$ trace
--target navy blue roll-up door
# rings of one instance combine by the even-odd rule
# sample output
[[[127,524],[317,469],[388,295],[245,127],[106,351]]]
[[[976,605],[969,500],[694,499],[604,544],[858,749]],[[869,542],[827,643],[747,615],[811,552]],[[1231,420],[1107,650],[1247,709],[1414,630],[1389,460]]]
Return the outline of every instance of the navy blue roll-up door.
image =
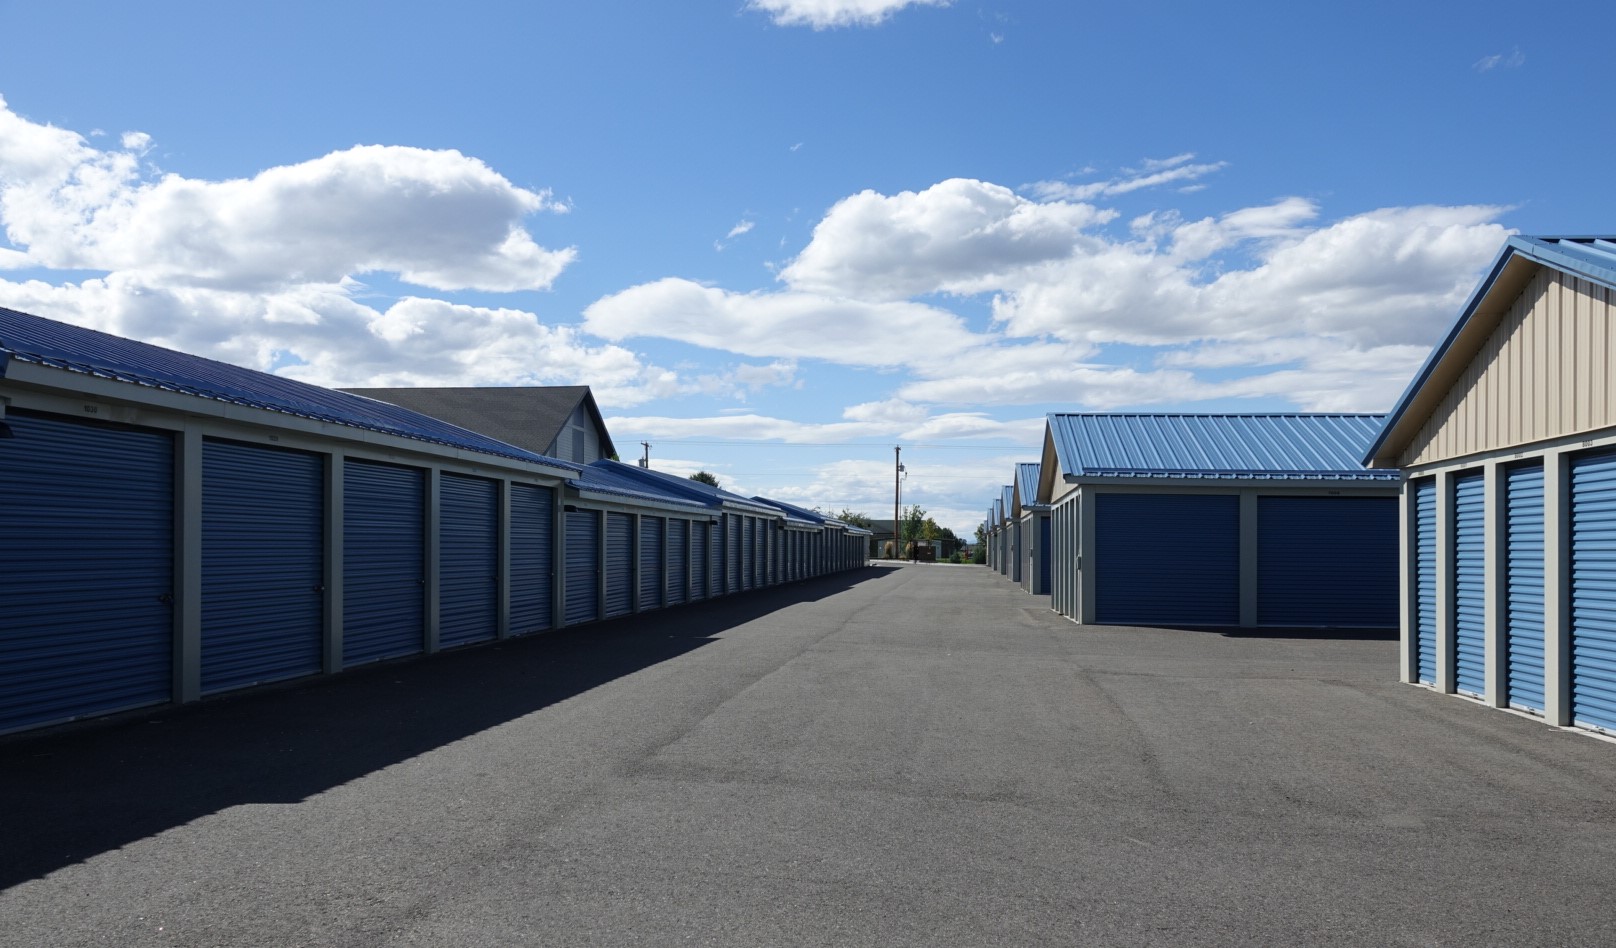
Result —
[[[1454,599],[1453,612],[1456,686],[1458,691],[1479,697],[1485,692],[1485,500],[1484,475],[1477,473],[1455,477],[1453,483],[1453,525]]]
[[[565,520],[565,538],[564,612],[566,624],[570,625],[593,621],[599,618],[601,529],[600,512],[589,510],[566,511]]]
[[[690,562],[687,549],[689,521],[670,518],[667,522],[667,586],[667,602],[671,605],[684,603],[687,599],[687,585],[690,581],[689,572]]]
[[[1506,696],[1510,706],[1540,713],[1544,710],[1545,641],[1544,612],[1545,547],[1544,518],[1544,471],[1541,463],[1505,469],[1505,585]]]
[[[639,572],[640,598],[639,606],[642,610],[658,608],[664,606],[663,587],[665,573],[663,561],[664,521],[661,517],[641,516],[640,529]]]
[[[0,440],[0,502],[6,534],[0,552],[0,732],[164,702],[171,698],[173,677],[174,444],[169,434],[38,417],[14,410],[5,417],[14,437]]]
[[[318,673],[323,667],[324,557],[324,458],[315,454],[208,439],[203,443],[200,670],[200,690],[206,694]]]
[[[713,521],[707,529],[708,541],[708,585],[709,595],[715,597],[724,594],[723,578],[726,568],[724,557],[723,524],[719,521]]]
[[[741,547],[741,518],[732,514],[726,516],[727,524],[725,530],[724,557],[726,565],[726,592],[733,593],[739,591],[741,587],[742,564]]]
[[[1415,661],[1414,676],[1416,681],[1429,684],[1436,683],[1437,599],[1437,543],[1436,536],[1437,514],[1437,493],[1434,479],[1428,478],[1411,483],[1414,523],[1414,564],[1413,589],[1416,648],[1413,655]]]
[[[1052,533],[1052,516],[1043,516],[1039,518],[1040,528],[1038,574],[1039,588],[1035,591],[1043,596],[1051,593]]]
[[[1573,722],[1579,725],[1616,732],[1616,452],[1577,457],[1571,465],[1571,698]]]
[[[425,630],[425,470],[357,460],[347,460],[344,467],[344,535],[343,662],[346,667],[394,657],[417,654],[423,650]]]
[[[491,639],[497,634],[499,569],[499,517],[497,483],[488,479],[445,473],[440,477],[439,544],[439,646],[450,646]]]
[[[633,545],[633,516],[624,513],[608,512],[606,516],[606,572],[604,578],[606,594],[606,618],[629,613],[632,609],[632,601],[634,574]]]
[[[1398,625],[1398,503],[1397,498],[1260,496],[1258,500],[1258,623],[1264,625],[1392,628]]]
[[[1239,499],[1234,495],[1100,494],[1096,499],[1096,550],[1090,559],[1096,572],[1097,622],[1112,624],[1176,623],[1200,625],[1233,625],[1239,622]]]
[[[554,490],[547,487],[512,483],[510,498],[510,633],[520,635],[551,628],[553,624]]]

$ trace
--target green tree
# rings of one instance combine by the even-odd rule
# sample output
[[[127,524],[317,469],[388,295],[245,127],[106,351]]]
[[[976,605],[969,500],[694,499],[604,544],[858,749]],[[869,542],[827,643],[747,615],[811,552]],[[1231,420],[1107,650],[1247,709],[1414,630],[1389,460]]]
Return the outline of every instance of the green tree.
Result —
[[[873,526],[873,519],[866,514],[854,512],[844,507],[841,512],[832,515],[834,519],[850,525],[868,529]]]
[[[928,519],[925,510],[917,505],[910,505],[903,510],[900,523],[901,527],[899,541],[905,543],[921,539],[927,539],[925,529]]]
[[[976,542],[973,550],[972,563],[979,564],[986,564],[986,546],[987,540],[984,526],[980,525],[976,528],[975,535]]]
[[[708,485],[719,490],[721,486],[716,476],[704,470],[701,470],[689,476],[689,479]]]

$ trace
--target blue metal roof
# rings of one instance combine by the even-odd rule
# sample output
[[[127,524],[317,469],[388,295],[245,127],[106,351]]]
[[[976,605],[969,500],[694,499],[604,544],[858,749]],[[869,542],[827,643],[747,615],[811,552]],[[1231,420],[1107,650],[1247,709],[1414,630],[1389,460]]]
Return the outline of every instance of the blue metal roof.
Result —
[[[639,501],[648,501],[706,511],[717,506],[687,492],[674,489],[680,485],[665,485],[653,479],[642,477],[643,469],[607,459],[602,459],[585,466],[579,476],[567,482],[569,486],[579,490],[621,497]]]
[[[1362,452],[1378,431],[1383,416],[1370,414],[1196,414],[1052,413],[1047,418],[1062,473],[1067,477],[1267,479],[1397,481],[1399,472],[1367,469],[1361,463]]]
[[[1445,335],[1407,386],[1393,409],[1385,418],[1382,428],[1360,457],[1367,465],[1381,455],[1394,428],[1400,425],[1416,397],[1430,380],[1440,364],[1456,353],[1452,351],[1463,330],[1502,277],[1507,266],[1515,259],[1524,259],[1561,270],[1616,291],[1616,237],[1540,237],[1512,236],[1507,241]],[[1474,353],[1464,353],[1466,363]]]
[[[1020,497],[1023,508],[1042,507],[1036,501],[1038,494],[1041,466],[1041,462],[1021,462],[1016,465],[1016,487]]]
[[[758,496],[753,496],[752,501],[773,507],[786,514],[787,522],[791,523],[821,526],[846,527],[843,523],[811,510],[787,503]]]
[[[1000,511],[1001,519],[1008,519],[1012,517],[1014,512],[1014,489],[1013,485],[1004,485],[1001,489]]]
[[[318,421],[569,470],[579,470],[579,465],[544,456],[397,406],[96,331],[0,307],[0,356],[95,377]],[[4,371],[4,360],[0,358],[0,376]]]

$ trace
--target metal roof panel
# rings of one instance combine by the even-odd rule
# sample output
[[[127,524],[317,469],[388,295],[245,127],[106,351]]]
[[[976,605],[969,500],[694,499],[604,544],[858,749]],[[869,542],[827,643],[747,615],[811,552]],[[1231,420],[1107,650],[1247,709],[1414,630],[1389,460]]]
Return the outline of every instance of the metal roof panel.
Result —
[[[1052,413],[1047,419],[1064,475],[1080,477],[1181,478],[1396,481],[1398,472],[1365,469],[1361,454],[1379,430],[1384,416],[1373,414],[1314,413],[1186,414]]]

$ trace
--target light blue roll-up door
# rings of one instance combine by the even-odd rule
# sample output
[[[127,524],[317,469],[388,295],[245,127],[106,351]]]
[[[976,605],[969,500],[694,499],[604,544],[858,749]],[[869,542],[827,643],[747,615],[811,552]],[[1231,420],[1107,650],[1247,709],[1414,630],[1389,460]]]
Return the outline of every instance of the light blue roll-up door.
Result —
[[[1410,483],[1414,521],[1413,553],[1414,557],[1413,593],[1416,646],[1413,656],[1415,660],[1414,676],[1416,681],[1428,684],[1436,683],[1437,607],[1437,492],[1434,478],[1425,478]]]
[[[0,553],[0,733],[165,702],[172,696],[173,669],[174,451],[170,434],[37,416],[13,409],[5,417],[14,437],[0,440],[0,502],[6,534]]]
[[[554,489],[536,485],[512,483],[510,499],[510,630],[512,635],[520,635],[551,628],[553,624],[554,534]]]
[[[642,515],[640,525],[639,564],[640,609],[645,610],[660,608],[664,605],[663,586],[665,575],[663,556],[664,518]]]
[[[1088,560],[1096,571],[1096,619],[1103,624],[1155,624],[1236,625],[1239,621],[1239,498],[1235,495],[1141,494],[1101,494],[1096,497],[1096,550]]]
[[[1453,479],[1453,584],[1454,598],[1453,613],[1456,687],[1458,691],[1480,697],[1485,692],[1485,482],[1482,473],[1460,475]]]
[[[612,618],[632,611],[632,598],[635,575],[633,553],[634,545],[633,516],[624,513],[608,512],[606,516],[606,572],[604,578],[606,597],[606,618]]]
[[[691,582],[688,548],[689,538],[689,521],[671,518],[667,522],[667,562],[666,578],[667,600],[669,605],[683,604],[688,598],[687,587]]]
[[[710,595],[710,543],[711,531],[708,523],[702,520],[690,521],[691,548],[690,599],[702,599]]]
[[[1398,501],[1393,497],[1258,496],[1258,623],[1269,626],[1299,626],[1393,628],[1398,625],[1399,594]]]
[[[740,517],[740,570],[741,576],[740,589],[751,590],[755,584],[755,538],[754,519],[750,517]]]
[[[1578,725],[1605,731],[1616,731],[1616,452],[1575,457],[1571,466],[1571,698],[1573,722]]]
[[[1544,529],[1544,470],[1541,463],[1505,468],[1505,565],[1506,597],[1505,615],[1506,667],[1506,696],[1511,707],[1541,713],[1544,709],[1545,630],[1544,623],[1545,536]]]
[[[492,639],[497,634],[499,585],[499,515],[497,483],[488,479],[445,473],[440,476],[439,619],[439,645],[445,647]]]
[[[567,625],[573,625],[593,621],[599,618],[601,529],[600,512],[592,510],[567,510],[564,517],[565,533],[564,615]]]
[[[425,629],[425,470],[350,459],[344,463],[344,537],[343,662],[345,667],[423,652]]]
[[[200,691],[207,694],[319,673],[323,668],[324,612],[324,458],[316,454],[209,439],[203,442],[203,478],[200,664]]]

